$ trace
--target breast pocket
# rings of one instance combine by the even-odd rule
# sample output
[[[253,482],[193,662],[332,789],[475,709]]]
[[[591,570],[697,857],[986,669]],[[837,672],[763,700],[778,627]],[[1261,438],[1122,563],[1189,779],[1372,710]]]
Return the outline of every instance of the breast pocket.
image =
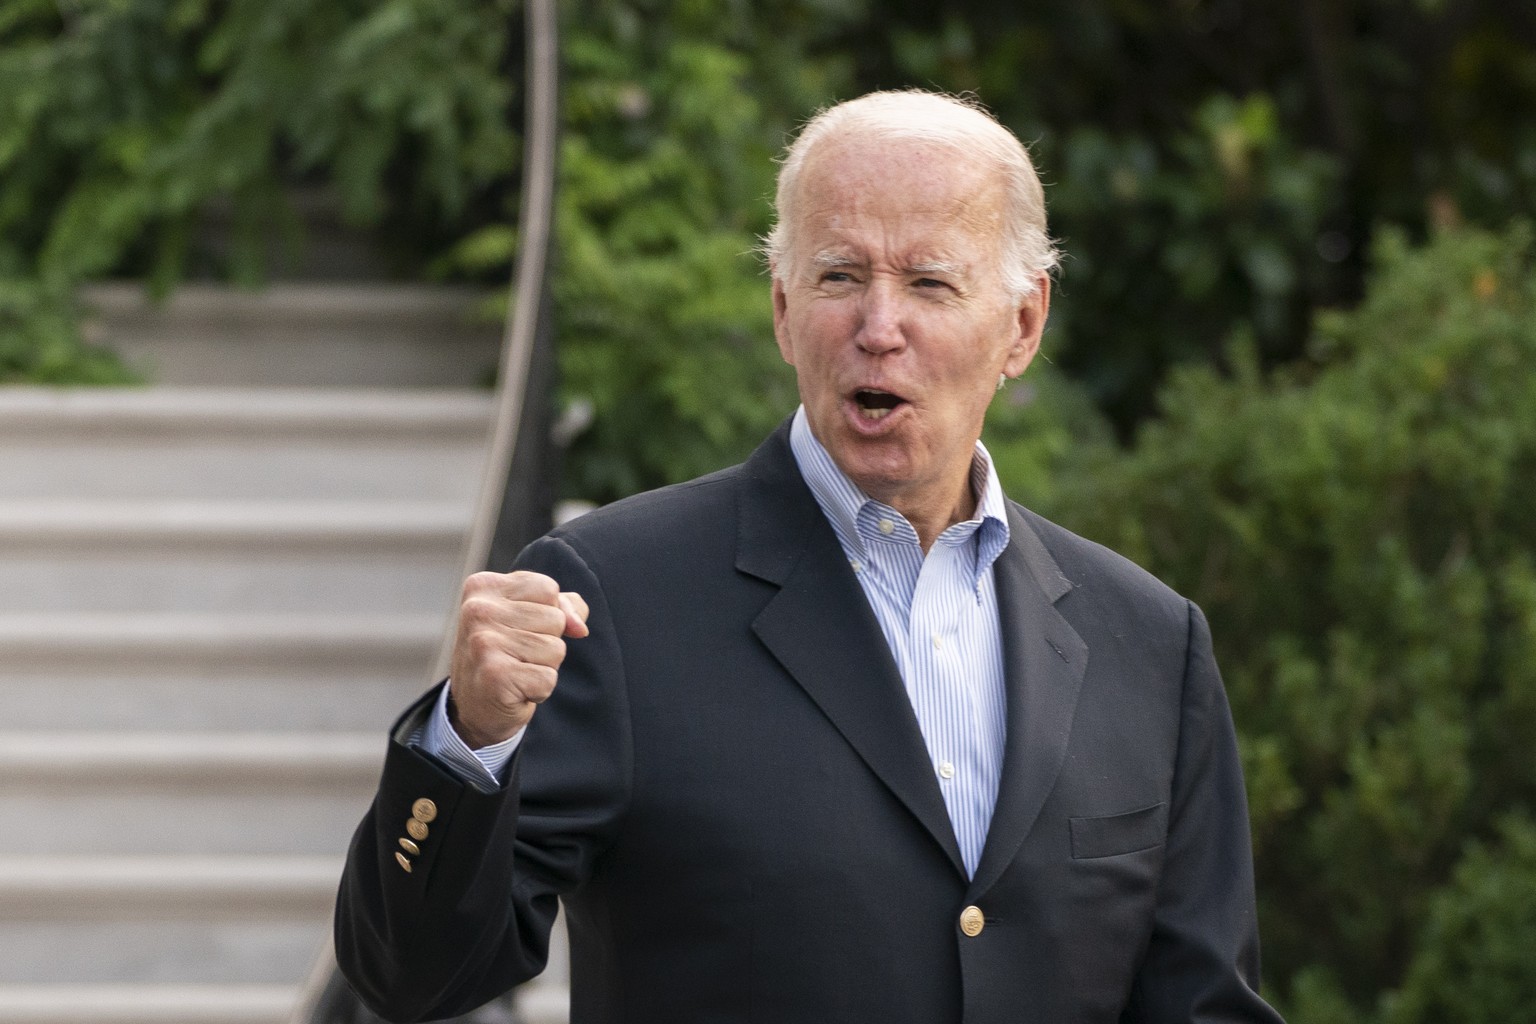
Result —
[[[1167,822],[1167,803],[1161,802],[1151,806],[1111,815],[1072,817],[1069,821],[1072,858],[1079,860],[1110,857],[1137,852],[1159,846],[1165,841]]]

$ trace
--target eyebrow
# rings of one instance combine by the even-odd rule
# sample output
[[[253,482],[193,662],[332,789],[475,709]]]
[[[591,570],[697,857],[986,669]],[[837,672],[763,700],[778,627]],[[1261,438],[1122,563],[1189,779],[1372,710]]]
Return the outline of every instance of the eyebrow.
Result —
[[[903,271],[912,274],[937,274],[958,276],[963,274],[965,269],[963,265],[950,260],[925,260],[908,265]],[[859,266],[859,261],[847,255],[833,251],[823,251],[813,254],[810,261],[814,267],[820,270],[836,269]]]
[[[814,267],[821,270],[848,267],[857,265],[855,260],[848,256],[830,251],[821,251],[811,256],[811,262]]]

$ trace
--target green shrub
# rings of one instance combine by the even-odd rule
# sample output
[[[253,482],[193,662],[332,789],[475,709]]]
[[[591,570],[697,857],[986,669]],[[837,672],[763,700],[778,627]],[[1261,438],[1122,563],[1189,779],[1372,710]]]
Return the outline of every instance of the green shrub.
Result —
[[[1266,379],[1246,345],[1235,345],[1231,379],[1204,368],[1183,371],[1162,395],[1163,419],[1141,430],[1133,451],[1093,462],[1058,487],[1052,509],[1057,518],[1128,553],[1203,605],[1211,621],[1242,738],[1252,806],[1267,972],[1300,1024],[1363,1018],[1415,963],[1431,911],[1444,917],[1455,865],[1468,837],[1492,839],[1499,816],[1536,802],[1536,761],[1528,753],[1536,722],[1536,281],[1528,226],[1498,236],[1475,232],[1445,234],[1418,251],[1390,232],[1378,244],[1368,294],[1357,310],[1320,316],[1309,363]],[[1536,980],[1536,958],[1529,958],[1522,984]]]
[[[58,385],[131,383],[136,380],[113,353],[86,345],[80,334],[78,312],[69,296],[51,292],[36,281],[0,278],[0,384],[35,383]]]
[[[1503,823],[1497,844],[1472,843],[1456,869],[1452,884],[1436,895],[1403,991],[1388,1003],[1382,1024],[1504,1024],[1529,1018],[1536,1003],[1536,970],[1532,966],[1536,937],[1536,823],[1527,816],[1514,816]]]

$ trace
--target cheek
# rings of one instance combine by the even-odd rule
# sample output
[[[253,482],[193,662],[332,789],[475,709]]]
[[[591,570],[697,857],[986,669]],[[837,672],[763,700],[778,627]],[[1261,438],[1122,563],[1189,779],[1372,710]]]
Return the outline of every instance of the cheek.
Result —
[[[830,361],[836,349],[836,339],[841,336],[838,317],[828,312],[820,312],[813,314],[807,313],[796,319],[790,326],[792,332],[794,360],[797,366],[823,364]]]

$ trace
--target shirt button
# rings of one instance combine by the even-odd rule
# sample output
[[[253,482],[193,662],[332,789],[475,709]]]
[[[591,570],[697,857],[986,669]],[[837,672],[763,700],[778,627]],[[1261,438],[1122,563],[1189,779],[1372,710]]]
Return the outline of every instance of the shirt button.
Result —
[[[890,535],[895,530],[895,525],[893,521],[888,518],[883,518],[878,521],[877,525],[880,532],[884,535]]]
[[[937,633],[931,635],[932,646],[936,650],[942,650],[943,646],[943,638]]]
[[[938,773],[940,777],[946,780],[952,779],[955,774],[955,769],[952,763],[947,761],[941,761],[938,767]]]
[[[863,566],[861,562],[857,560],[850,560],[850,564],[853,570],[856,574],[862,572]]]

